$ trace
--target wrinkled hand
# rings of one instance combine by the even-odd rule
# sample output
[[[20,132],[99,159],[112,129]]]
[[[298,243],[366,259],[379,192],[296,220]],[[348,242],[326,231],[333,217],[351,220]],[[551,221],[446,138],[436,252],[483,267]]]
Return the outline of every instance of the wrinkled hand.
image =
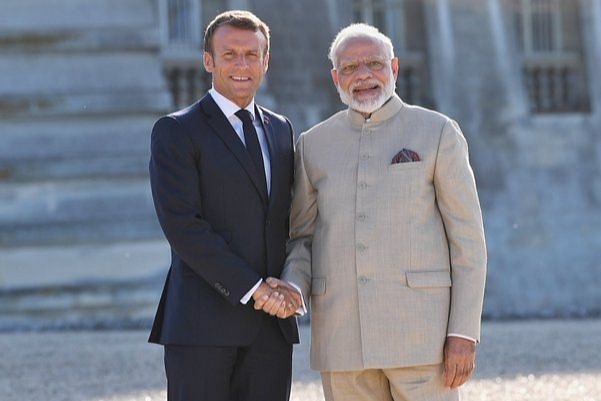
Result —
[[[287,318],[295,314],[297,309],[302,305],[302,301],[300,293],[292,286],[286,282],[275,278],[269,277],[266,282],[261,284],[258,290],[253,294],[254,302],[254,308],[257,310],[262,310],[271,315],[280,318]]]
[[[459,337],[449,336],[446,340],[444,348],[443,375],[443,379],[446,386],[453,388],[459,387],[467,381],[473,372],[475,367],[476,346],[473,341]]]

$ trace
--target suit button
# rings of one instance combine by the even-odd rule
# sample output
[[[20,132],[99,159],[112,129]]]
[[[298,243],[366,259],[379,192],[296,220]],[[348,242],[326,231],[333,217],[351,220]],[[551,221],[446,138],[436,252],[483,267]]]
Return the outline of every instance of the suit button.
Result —
[[[357,215],[357,216],[358,221],[362,221],[361,222],[365,221],[367,217],[364,213],[361,213]]]
[[[364,244],[360,243],[356,245],[356,249],[361,252],[365,251],[367,248]]]
[[[360,276],[359,278],[359,282],[362,284],[364,284],[368,283],[369,279],[368,278],[364,276]]]
[[[230,295],[230,291],[226,288],[224,287],[222,283],[218,282],[217,281],[214,285],[214,286],[222,295],[226,296],[226,297]]]

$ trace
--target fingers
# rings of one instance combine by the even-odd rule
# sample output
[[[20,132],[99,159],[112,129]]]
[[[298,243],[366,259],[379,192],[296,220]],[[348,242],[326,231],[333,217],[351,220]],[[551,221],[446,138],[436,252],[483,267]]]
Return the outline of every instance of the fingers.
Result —
[[[279,293],[278,291],[274,291],[270,286],[263,282],[262,282],[252,296],[254,301],[254,309],[259,310],[263,310],[268,313],[275,315],[284,302],[284,296]]]
[[[256,294],[254,308],[258,310],[262,310],[271,315],[280,318],[287,318],[293,315],[302,304],[302,299],[300,294],[295,288],[284,281],[271,277],[266,279],[267,286],[262,288],[263,293]]]
[[[291,301],[282,294],[281,294],[276,291],[274,291],[267,301],[263,305],[261,309],[265,312],[273,316],[277,316],[279,318],[287,318],[295,314],[297,309],[296,303]]]
[[[263,307],[263,310],[270,315],[275,316],[282,310],[286,308],[286,302],[283,295],[278,293],[277,291],[274,291],[267,302]]]
[[[457,337],[448,337],[445,344],[443,368],[443,379],[445,386],[453,388],[459,387],[467,381],[475,369],[475,343],[469,340]]]
[[[266,280],[270,287],[276,289],[285,296],[287,303],[287,307],[295,310],[299,308],[302,304],[302,297],[296,288],[288,283],[288,282],[271,277],[266,279]]]
[[[268,277],[265,281],[270,287],[274,289],[277,288],[280,283],[285,283],[285,282],[276,278],[272,277]]]
[[[473,371],[475,367],[474,365],[451,365],[444,364],[443,378],[445,386],[455,388],[460,386],[467,382]]]

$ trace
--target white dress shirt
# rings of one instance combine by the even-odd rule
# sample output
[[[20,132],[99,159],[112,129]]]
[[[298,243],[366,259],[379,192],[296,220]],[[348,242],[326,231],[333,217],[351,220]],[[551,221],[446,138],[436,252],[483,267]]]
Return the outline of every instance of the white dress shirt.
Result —
[[[236,133],[246,147],[242,121],[234,114],[240,109],[240,107],[211,87],[209,92],[234,129]],[[254,128],[255,127],[257,133],[258,139],[261,149],[265,171],[265,175],[268,195],[270,193],[271,175],[270,158],[266,136],[261,123],[256,117],[255,112],[255,104],[254,99],[244,108],[251,113]]]
[[[212,87],[209,92],[213,99],[229,121],[242,143],[246,146],[242,121],[234,114],[241,108]],[[253,98],[250,103],[245,109],[249,111],[252,117],[253,122],[258,138],[262,153],[268,194],[270,193],[271,173],[270,161],[266,137],[261,123],[255,117],[255,103]],[[240,301],[243,305],[247,303],[258,288],[262,282],[261,278],[253,287],[250,291],[243,296]]]

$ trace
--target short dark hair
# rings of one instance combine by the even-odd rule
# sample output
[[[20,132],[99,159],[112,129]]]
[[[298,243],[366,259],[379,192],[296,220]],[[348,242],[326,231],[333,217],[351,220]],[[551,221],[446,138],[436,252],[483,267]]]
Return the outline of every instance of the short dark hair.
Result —
[[[204,51],[212,54],[212,38],[217,28],[223,25],[229,25],[241,29],[253,31],[260,31],[266,39],[266,47],[264,50],[264,55],[270,50],[270,37],[269,28],[265,22],[264,22],[251,12],[243,10],[229,10],[218,15],[210,22],[205,31],[204,36]]]

